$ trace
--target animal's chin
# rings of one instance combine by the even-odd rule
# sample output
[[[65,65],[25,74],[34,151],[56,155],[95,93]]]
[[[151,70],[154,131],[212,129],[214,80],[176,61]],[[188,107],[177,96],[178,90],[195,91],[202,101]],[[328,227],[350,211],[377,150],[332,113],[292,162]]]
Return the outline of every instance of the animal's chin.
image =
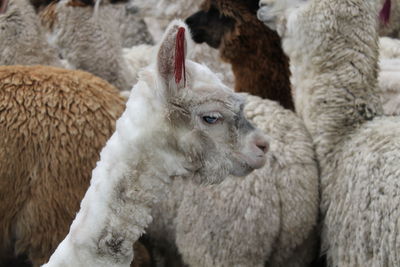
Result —
[[[261,7],[257,12],[257,18],[261,21],[269,28],[272,30],[276,30],[277,29],[276,22],[276,17],[269,14],[270,11],[268,7]]]
[[[248,156],[242,153],[236,153],[235,155],[234,166],[231,175],[238,176],[240,177],[245,176],[252,172],[253,170],[258,169],[264,166],[266,159],[265,155],[261,154],[256,156]]]

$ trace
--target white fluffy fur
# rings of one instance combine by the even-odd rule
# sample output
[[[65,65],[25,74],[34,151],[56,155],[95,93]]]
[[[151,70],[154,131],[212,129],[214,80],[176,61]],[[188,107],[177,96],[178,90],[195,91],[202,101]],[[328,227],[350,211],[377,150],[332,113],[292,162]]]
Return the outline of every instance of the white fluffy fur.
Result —
[[[141,69],[149,65],[153,60],[155,56],[156,52],[157,46],[148,45],[146,44],[139,45],[128,48],[123,48],[123,57],[127,64],[130,75],[134,78],[135,84],[139,73]]]
[[[385,114],[390,115],[400,114],[400,60],[400,40],[387,37],[381,37],[379,41],[380,57],[379,87],[381,88],[381,97]],[[258,18],[271,27],[275,27],[274,19],[284,19],[286,16],[279,16],[286,7],[290,7],[285,11],[289,13],[291,9],[303,3],[301,0],[281,0],[277,2],[276,0],[261,0],[260,5],[261,7],[258,12]],[[398,18],[400,14],[400,1],[396,0],[392,0],[392,15],[388,25],[380,25],[380,31],[381,35],[385,35],[390,31],[396,31],[395,28],[399,27]],[[377,16],[382,6],[384,1],[377,0],[373,2],[376,9]],[[278,25],[285,25],[281,21]],[[278,27],[278,32],[283,30]]]
[[[93,172],[90,186],[81,203],[81,208],[71,226],[70,231],[51,257],[48,263],[44,265],[48,267],[55,266],[129,266],[133,258],[132,244],[138,239],[152,219],[150,212],[151,207],[155,202],[168,182],[167,175],[173,175],[179,169],[184,173],[184,168],[169,155],[169,151],[158,151],[158,161],[165,164],[156,164],[152,170],[148,172],[149,167],[141,154],[145,154],[149,152],[144,144],[156,144],[158,140],[152,140],[154,130],[165,124],[163,120],[163,97],[154,93],[149,83],[157,86],[157,75],[156,66],[154,65],[144,71],[142,80],[134,87],[135,93],[131,95],[126,105],[126,110],[116,124],[116,130],[103,149],[100,155],[100,160]],[[106,255],[108,251],[99,251],[104,245],[102,240],[108,240],[115,237],[109,236],[114,231],[120,234],[124,241],[122,254],[126,256],[115,259]],[[125,182],[128,203],[124,204],[116,201],[117,186]],[[141,173],[137,171],[144,167],[147,171]],[[184,26],[181,22],[177,22],[179,26]],[[147,119],[150,114],[151,120]],[[162,144],[157,144],[162,148]],[[104,253],[107,257],[102,257]]]
[[[177,180],[173,182],[166,200],[155,207],[153,211],[154,222],[149,226],[148,232],[157,244],[162,243],[168,247],[176,245],[186,264],[190,266],[224,266],[262,267],[267,261],[269,266],[307,266],[315,255],[315,229],[318,213],[318,170],[310,137],[301,120],[292,112],[269,100],[263,100],[258,97],[248,96],[245,112],[246,116],[269,136],[270,148],[266,165],[261,169],[255,171],[244,178],[229,177],[220,185],[199,188],[182,180]]]

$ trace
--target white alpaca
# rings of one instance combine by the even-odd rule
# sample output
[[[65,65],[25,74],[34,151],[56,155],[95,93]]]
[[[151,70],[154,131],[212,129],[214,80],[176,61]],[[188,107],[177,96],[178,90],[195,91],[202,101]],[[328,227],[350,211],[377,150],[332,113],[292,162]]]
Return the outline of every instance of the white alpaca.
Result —
[[[399,165],[400,155],[400,118],[381,115],[383,111],[377,88],[378,64],[378,42],[376,9],[372,1],[356,0],[316,0],[305,3],[296,8],[284,7],[278,21],[284,22],[279,28],[282,34],[284,50],[290,57],[296,109],[313,137],[321,173],[321,212],[323,217],[322,252],[327,254],[328,266],[400,266],[399,242],[400,206],[400,169]]]
[[[128,266],[133,259],[132,245],[140,236],[152,219],[150,212],[153,206],[176,176],[194,180],[200,183],[217,183],[230,174],[241,176],[246,175],[254,169],[262,167],[265,162],[264,154],[268,145],[260,131],[255,129],[243,116],[243,99],[221,83],[219,79],[207,68],[184,58],[185,52],[185,44],[191,42],[187,37],[187,27],[182,21],[173,21],[167,31],[159,48],[156,62],[144,70],[127,103],[126,110],[117,122],[116,130],[102,151],[97,166],[93,171],[91,184],[81,204],[81,208],[70,228],[70,232],[54,253],[46,266]]]
[[[234,177],[227,177],[220,185],[200,187],[182,180],[175,180],[170,188],[168,198],[153,209],[154,222],[149,226],[148,232],[155,244],[168,252],[163,266],[172,266],[175,244],[185,263],[191,266],[245,266],[249,267],[264,266],[266,262],[271,266],[308,266],[316,254],[316,240],[315,229],[318,212],[318,170],[310,137],[301,120],[292,112],[272,101],[248,95],[244,111],[245,115],[269,136],[270,148],[265,166],[241,179]]]
[[[285,19],[280,14],[287,8],[291,9],[306,2],[311,0],[260,0],[259,4],[261,8],[259,9],[258,14],[258,18],[264,22],[268,27],[273,28],[277,27],[276,19]],[[390,13],[388,21],[384,21],[384,19],[380,17],[379,26],[379,34],[382,36],[389,36],[395,38],[400,38],[400,24],[398,23],[400,19],[400,0],[372,0],[373,5],[376,10],[376,16],[379,17],[380,15],[380,11],[384,8],[385,3],[390,2]],[[280,25],[283,23],[277,23]]]
[[[386,37],[381,37],[379,41],[380,60],[379,63],[380,70],[378,80],[381,93],[380,96],[383,104],[384,114],[389,115],[393,115],[400,114],[400,42],[399,40]],[[287,6],[293,8],[300,4],[304,3],[304,1],[298,0],[283,0],[276,2],[276,0],[261,0],[260,5],[261,7],[258,12],[258,18],[264,22],[269,27],[275,28],[276,24],[273,22],[277,19],[284,19],[284,16],[278,16],[282,10]],[[397,1],[392,1],[392,15],[387,25],[380,22],[379,29],[382,36],[389,30],[399,26],[396,20],[392,18],[400,15],[400,2],[396,0]],[[384,3],[384,0],[378,0],[374,2],[376,10],[377,17]],[[278,25],[283,25],[282,23],[278,23]]]

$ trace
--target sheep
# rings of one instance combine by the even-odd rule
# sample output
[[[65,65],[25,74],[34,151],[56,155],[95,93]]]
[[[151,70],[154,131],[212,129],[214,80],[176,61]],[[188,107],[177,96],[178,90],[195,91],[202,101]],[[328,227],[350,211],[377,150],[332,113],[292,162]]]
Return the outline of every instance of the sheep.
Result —
[[[45,65],[51,65],[61,67],[62,65],[56,50],[47,43],[45,36],[42,30],[38,19],[32,6],[25,0],[0,0],[0,7],[0,65],[13,65],[17,64],[30,65],[40,64]]]
[[[155,62],[141,73],[139,82],[135,86],[122,116],[117,121],[116,130],[100,154],[100,160],[93,171],[91,185],[81,203],[81,208],[71,226],[70,231],[66,237],[60,244],[45,266],[128,266],[133,258],[132,243],[137,240],[152,219],[151,209],[176,176],[200,183],[219,183],[228,175],[243,176],[258,168],[262,167],[266,159],[265,154],[268,144],[262,132],[255,128],[244,118],[243,111],[244,99],[224,85],[207,67],[185,59],[186,50],[190,53],[191,41],[187,34],[188,28],[181,20],[175,20],[169,25],[160,45]]]
[[[326,253],[328,266],[400,266],[399,239],[400,207],[399,181],[400,121],[399,116],[385,116],[379,96],[379,89],[377,85],[378,67],[378,41],[376,9],[372,1],[356,0],[312,0],[295,6],[291,5],[280,7],[282,11],[275,16],[282,39],[284,50],[290,58],[296,110],[303,120],[313,139],[320,166],[321,178],[321,201],[320,208],[323,219],[322,232],[322,252]],[[265,7],[273,11],[276,6],[272,4]]]
[[[115,88],[101,79],[82,71],[67,70],[46,66],[0,66],[0,241],[0,265],[14,266],[6,263],[11,257],[26,255],[29,262],[36,267],[46,262],[58,244],[66,234],[75,214],[79,207],[79,203],[89,185],[91,171],[99,157],[100,150],[115,128],[115,122],[124,109],[124,102]],[[135,248],[142,257],[142,261],[146,261],[146,255],[139,243]]]
[[[179,18],[183,19],[197,11],[200,1],[192,0],[187,0],[183,1],[179,0],[133,0],[131,4],[132,8],[138,9],[137,15],[144,19],[145,22],[156,43],[160,41],[162,34],[169,23],[172,19]],[[219,52],[205,44],[197,45],[193,47],[193,56],[194,61],[205,64],[212,70],[218,74],[219,76],[228,87],[233,87],[235,82],[230,64],[224,62],[219,59]]]
[[[221,0],[205,0],[202,5],[202,9],[189,17],[186,21],[191,29],[195,42],[200,43],[204,42],[214,48],[219,49],[222,60],[231,64],[235,79],[235,90],[239,92],[247,92],[265,98],[277,101],[286,108],[293,110],[294,106],[290,93],[289,66],[288,59],[282,50],[279,36],[273,31],[266,27],[262,22],[257,19],[256,12],[258,8],[258,0],[245,1]]]
[[[129,72],[129,68],[122,55],[121,37],[118,28],[118,24],[113,16],[114,12],[108,12],[100,7],[97,16],[93,15],[94,9],[94,5],[84,3],[78,0],[62,0],[58,2],[54,2],[41,11],[40,16],[43,24],[48,32],[51,43],[60,50],[61,55],[76,69],[81,69],[92,73],[106,80],[121,90],[130,90],[137,79]]]

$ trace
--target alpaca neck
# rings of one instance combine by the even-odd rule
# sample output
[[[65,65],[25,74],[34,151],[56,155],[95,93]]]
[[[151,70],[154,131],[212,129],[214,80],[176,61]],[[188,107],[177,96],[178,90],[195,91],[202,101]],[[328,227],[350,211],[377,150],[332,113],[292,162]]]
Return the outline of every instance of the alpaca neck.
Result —
[[[267,28],[262,22],[258,20],[254,14],[249,13],[246,22],[238,26],[239,35],[227,35],[224,39],[220,50],[222,59],[230,63],[235,76],[235,91],[240,92],[247,92],[257,96],[279,102],[282,106],[288,109],[294,110],[294,106],[291,94],[290,85],[290,74],[288,60],[281,47],[281,42],[279,36],[274,32]]]
[[[91,184],[81,204],[81,208],[71,226],[69,233],[52,256],[47,266],[129,266],[133,258],[133,244],[143,234],[145,229],[152,219],[151,214],[151,208],[161,195],[166,184],[170,182],[170,176],[182,174],[176,172],[176,167],[179,158],[172,159],[169,153],[165,153],[162,147],[164,142],[163,135],[158,136],[159,129],[163,129],[162,121],[157,119],[160,103],[153,104],[145,101],[135,101],[135,99],[129,99],[126,110],[117,122],[116,130],[103,149],[98,163],[92,174]],[[135,94],[140,95],[141,93],[138,89]]]
[[[378,53],[376,26],[376,20],[371,9],[372,5],[366,1],[357,6],[351,5],[351,1],[337,0],[335,14],[331,14],[332,0],[313,1],[303,10],[298,11],[298,28],[301,32],[284,40],[284,49],[290,56],[295,103],[297,112],[301,115],[316,144],[317,153],[320,159],[330,160],[330,156],[335,155],[335,148],[364,123],[382,114],[382,107],[376,90],[378,66],[377,67]],[[297,42],[303,34],[305,42]],[[309,19],[308,16],[321,19],[321,21]],[[324,9],[329,9],[325,18]],[[353,16],[358,13],[364,16]],[[331,20],[336,20],[334,24]]]

